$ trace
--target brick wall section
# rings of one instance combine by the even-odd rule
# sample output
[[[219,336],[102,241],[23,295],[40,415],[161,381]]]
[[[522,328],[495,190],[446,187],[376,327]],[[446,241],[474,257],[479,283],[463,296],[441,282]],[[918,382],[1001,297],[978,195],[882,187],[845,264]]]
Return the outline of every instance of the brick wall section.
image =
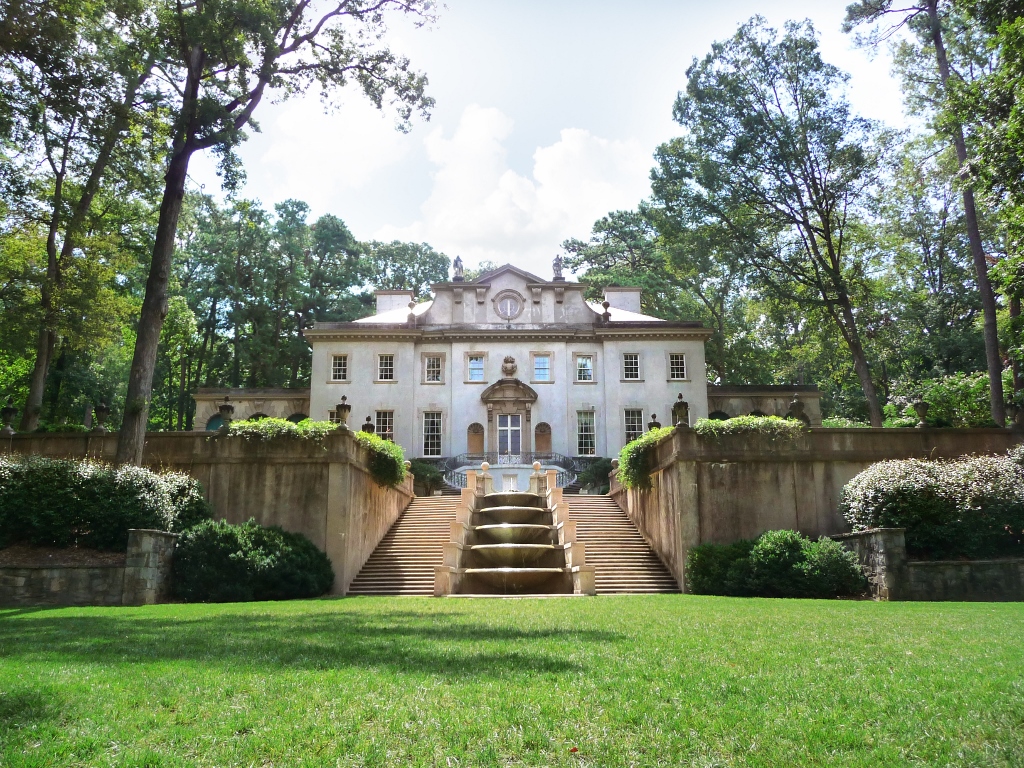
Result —
[[[157,530],[130,529],[124,572],[122,599],[122,605],[147,605],[167,601],[171,595],[172,566],[174,550],[178,535]]]
[[[154,530],[130,529],[125,566],[75,567],[0,568],[0,606],[64,605],[69,606],[102,605],[142,605],[166,601],[170,596],[172,558],[178,535]]]
[[[872,529],[865,531],[833,537],[855,552],[869,582],[873,598],[880,600],[934,601],[1024,601],[1024,559],[937,561],[913,561],[907,559],[903,529]]]

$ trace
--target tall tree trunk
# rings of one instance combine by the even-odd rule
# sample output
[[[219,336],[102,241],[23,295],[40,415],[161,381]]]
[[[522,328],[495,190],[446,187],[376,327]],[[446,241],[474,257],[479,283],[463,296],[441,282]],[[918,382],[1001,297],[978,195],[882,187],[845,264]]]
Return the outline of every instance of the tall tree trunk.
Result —
[[[871,376],[870,370],[855,322],[855,317],[848,297],[842,296],[839,302],[839,306],[841,313],[841,320],[833,314],[850,351],[856,373],[867,401],[871,426],[878,428],[882,427],[883,418],[876,388]]]
[[[142,306],[127,391],[124,417],[119,435],[116,457],[117,463],[141,464],[142,460],[160,335],[168,309],[167,292],[174,251],[177,225],[183,203],[184,191],[191,150],[186,144],[172,155],[165,178],[165,188],[162,200],[151,265]]]
[[[88,178],[65,229],[60,255],[56,256],[54,240],[54,256],[48,265],[47,283],[58,284],[60,279],[61,265],[67,263],[73,253],[79,233],[88,215],[118,141],[129,124],[131,112],[139,88],[151,72],[153,65],[152,60],[143,66],[140,74],[129,73],[124,98],[114,114],[101,147],[94,161]],[[22,431],[34,431],[38,426],[42,400],[56,336],[52,329],[53,319],[51,290],[44,285],[41,300],[43,314],[37,339],[36,358],[29,384],[29,390],[20,427]],[[61,204],[62,184],[55,189],[54,211],[54,222]],[[48,252],[51,247],[48,239]]]
[[[962,193],[968,235],[982,306],[987,366],[990,385],[990,407],[992,419],[1002,426],[1005,422],[1005,409],[1002,379],[1002,362],[999,349],[996,300],[988,275],[988,266],[980,233],[973,189],[965,183]],[[950,70],[942,34],[941,22],[938,11],[938,0],[928,0],[927,4],[932,36],[940,77],[944,90],[948,88]],[[955,125],[952,131],[958,166],[962,169],[967,162],[967,150],[963,131],[961,125]]]

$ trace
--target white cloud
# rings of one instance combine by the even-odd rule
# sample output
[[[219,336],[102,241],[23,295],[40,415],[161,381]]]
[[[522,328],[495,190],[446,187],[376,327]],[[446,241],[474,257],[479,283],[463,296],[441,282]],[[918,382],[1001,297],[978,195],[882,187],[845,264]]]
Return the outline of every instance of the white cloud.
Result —
[[[502,263],[508,261],[546,276],[562,241],[568,237],[586,237],[594,221],[612,210],[633,207],[649,193],[650,150],[633,141],[612,141],[596,137],[585,129],[562,129],[557,143],[535,149],[532,170],[527,177],[509,168],[504,143],[512,133],[514,122],[499,110],[472,105],[466,108],[453,135],[448,139],[440,128],[424,139],[429,160],[437,166],[430,195],[422,205],[419,220],[406,227],[385,226],[375,233],[375,238],[426,241],[451,256],[460,255],[470,264],[486,259]]]

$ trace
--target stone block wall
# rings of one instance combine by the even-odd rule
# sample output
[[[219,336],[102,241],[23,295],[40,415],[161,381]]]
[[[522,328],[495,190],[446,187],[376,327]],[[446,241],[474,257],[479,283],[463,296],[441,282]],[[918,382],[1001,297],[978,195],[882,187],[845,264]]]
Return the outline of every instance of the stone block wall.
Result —
[[[861,532],[832,536],[855,553],[869,583],[870,592],[875,599],[887,601],[903,599],[900,591],[906,587],[905,569],[907,564],[904,529],[879,528]]]
[[[170,595],[172,559],[177,535],[157,530],[131,529],[129,533],[128,547],[124,566],[75,567],[32,567],[0,568],[0,607],[47,605],[80,606],[142,605],[165,601]]]

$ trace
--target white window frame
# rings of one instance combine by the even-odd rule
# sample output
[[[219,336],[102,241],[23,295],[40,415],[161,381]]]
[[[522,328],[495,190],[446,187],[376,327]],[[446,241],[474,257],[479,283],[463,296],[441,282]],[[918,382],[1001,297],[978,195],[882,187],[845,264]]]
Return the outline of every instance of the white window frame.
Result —
[[[444,419],[442,411],[423,411],[421,416],[422,432],[421,437],[422,455],[425,457],[437,457],[442,456],[443,452]],[[432,427],[436,416],[436,435],[432,432],[428,434],[428,417]],[[436,436],[436,452],[433,452],[433,440]],[[428,449],[428,437],[431,438],[432,442]]]
[[[375,410],[374,417],[375,434],[390,441],[394,442],[394,410],[384,409],[386,410]],[[382,429],[382,427],[390,426],[390,430]]]
[[[638,352],[623,352],[621,356],[621,382],[644,382],[642,362],[642,355]],[[636,358],[636,377],[627,376],[627,356],[632,356]]]
[[[576,427],[577,437],[576,456],[597,456],[596,446],[597,440],[596,414],[594,410],[579,410],[577,413],[577,422]],[[590,429],[589,437],[590,441],[589,452],[585,443],[585,438],[588,437],[584,429],[585,425],[589,425]]]
[[[431,385],[444,384],[446,379],[446,354],[443,352],[423,352],[421,355],[421,383]],[[430,359],[439,359],[439,379],[435,380],[430,380],[428,376],[429,370],[428,370]]]
[[[573,380],[575,384],[581,384],[586,385],[595,384],[597,380],[597,366],[596,355],[592,353],[573,353]],[[580,359],[590,359],[590,379],[580,379]]]
[[[547,384],[554,383],[554,356],[552,352],[530,352],[531,383],[540,384]],[[547,372],[548,378],[544,379],[538,379],[536,375],[537,373],[537,367],[536,362],[538,358],[547,358]]]
[[[628,407],[623,409],[624,438],[625,440],[624,445],[643,435],[645,430],[644,417],[644,413],[642,408],[630,408]],[[632,431],[633,437],[631,437],[630,418],[630,414],[639,414],[639,420],[636,424],[636,430]]]
[[[464,382],[468,384],[487,384],[487,370],[488,356],[486,352],[477,351],[465,352],[464,365],[465,363],[464,374]],[[481,358],[482,362],[482,370],[481,374],[482,378],[476,379],[471,379],[471,360],[474,358]]]
[[[349,355],[346,353],[332,354],[331,378],[330,381],[336,383],[345,382],[349,382],[348,371],[348,361]],[[339,371],[342,375],[339,377]]]
[[[680,352],[666,352],[666,373],[668,381],[688,381],[688,366],[686,358],[686,353]],[[678,377],[673,375],[673,371],[672,358],[676,356],[682,357],[683,365],[683,377]]]
[[[390,383],[396,381],[396,355],[393,353],[378,353],[376,357],[377,369],[375,382]],[[382,378],[383,366],[383,362],[384,358],[390,358],[390,378]]]

